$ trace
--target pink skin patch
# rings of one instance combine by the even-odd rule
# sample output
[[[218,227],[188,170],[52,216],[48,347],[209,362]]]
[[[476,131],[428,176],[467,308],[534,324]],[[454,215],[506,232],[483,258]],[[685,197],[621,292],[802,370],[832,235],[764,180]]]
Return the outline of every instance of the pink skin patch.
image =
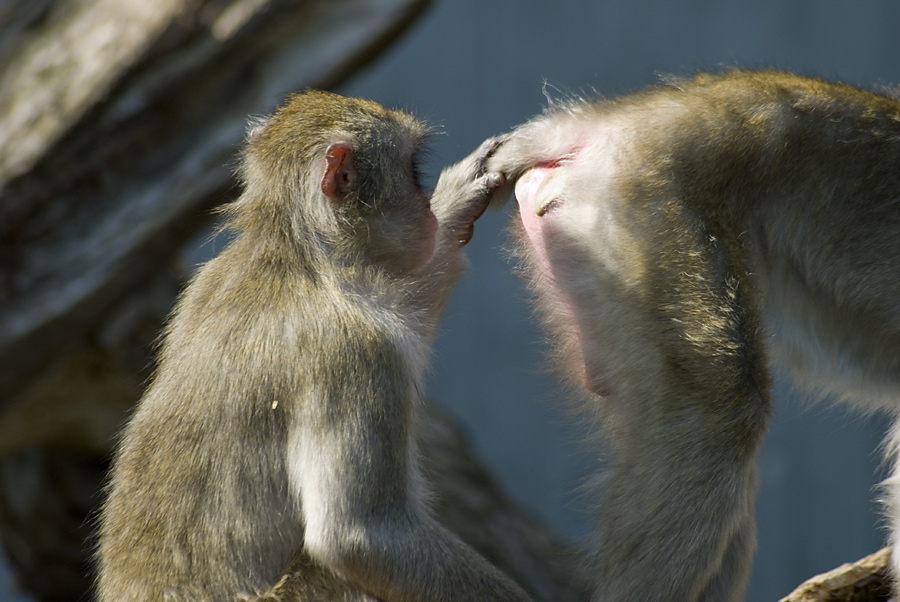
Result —
[[[520,216],[525,231],[542,269],[551,276],[550,281],[554,284],[565,309],[572,321],[580,344],[582,359],[582,381],[585,388],[600,396],[608,396],[611,392],[602,359],[602,351],[593,337],[586,336],[579,304],[574,302],[571,292],[566,290],[557,279],[558,272],[551,257],[552,251],[548,254],[548,245],[552,248],[555,227],[557,211],[562,214],[566,208],[561,205],[562,199],[541,199],[540,205],[537,198],[538,192],[545,179],[555,170],[561,166],[561,161],[537,166],[523,173],[517,181],[515,187],[515,195],[519,206]]]
[[[528,237],[540,260],[544,269],[553,272],[548,260],[542,231],[541,216],[538,216],[538,209],[535,205],[537,192],[546,177],[560,165],[554,164],[550,166],[538,166],[528,170],[520,176],[515,185],[515,194],[520,210],[520,217]]]

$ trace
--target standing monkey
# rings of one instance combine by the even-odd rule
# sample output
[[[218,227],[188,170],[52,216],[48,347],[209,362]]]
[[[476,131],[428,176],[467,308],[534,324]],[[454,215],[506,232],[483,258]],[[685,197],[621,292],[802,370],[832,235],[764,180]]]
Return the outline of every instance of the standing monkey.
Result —
[[[753,510],[757,454],[772,407],[768,354],[813,390],[874,409],[900,409],[900,100],[843,85],[774,71],[702,75],[608,102],[565,102],[517,129],[487,164],[514,180],[522,226],[517,227],[530,282],[557,342],[561,369],[585,392],[587,411],[598,418],[609,460],[598,513],[595,600],[601,602],[637,601],[716,602],[740,600],[747,583],[755,540]],[[894,574],[899,574],[900,468],[887,484],[894,537]],[[896,456],[900,425],[891,437],[889,448]]]
[[[503,175],[484,172],[484,163],[498,143],[492,140],[441,176],[431,201],[418,182],[415,166],[425,134],[420,123],[403,112],[387,110],[373,102],[313,91],[295,96],[250,135],[241,172],[246,191],[226,210],[235,238],[221,254],[200,269],[180,299],[166,331],[155,376],[125,432],[116,457],[101,521],[99,548],[99,598],[102,602],[147,600],[198,601],[260,600],[525,601],[528,595],[430,516],[413,436],[434,325],[462,263],[461,249]]]

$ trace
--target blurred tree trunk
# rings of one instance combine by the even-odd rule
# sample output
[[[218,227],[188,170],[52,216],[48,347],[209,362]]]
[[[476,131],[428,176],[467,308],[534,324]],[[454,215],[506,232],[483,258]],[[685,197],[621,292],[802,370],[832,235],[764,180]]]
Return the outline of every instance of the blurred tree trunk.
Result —
[[[153,343],[178,291],[191,271],[183,251],[198,246],[189,241],[210,226],[210,208],[235,197],[232,169],[249,115],[269,114],[286,93],[306,87],[331,88],[373,58],[423,12],[428,0],[32,0],[0,3],[0,538],[22,588],[42,601],[82,600],[90,587],[93,522],[113,442],[153,367]],[[426,466],[436,485],[436,509],[446,523],[544,600],[582,600],[584,588],[572,551],[505,496],[473,456],[454,421],[434,409],[423,435]]]

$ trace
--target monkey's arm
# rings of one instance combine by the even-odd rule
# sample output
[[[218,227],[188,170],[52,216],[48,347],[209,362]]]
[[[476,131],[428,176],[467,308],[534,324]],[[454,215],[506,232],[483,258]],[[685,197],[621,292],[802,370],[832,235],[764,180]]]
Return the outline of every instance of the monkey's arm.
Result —
[[[475,151],[459,162],[442,170],[432,198],[432,208],[440,225],[438,237],[438,257],[442,246],[452,249],[462,247],[470,241],[474,232],[474,223],[483,213],[494,197],[506,182],[505,176],[497,171],[489,172],[486,167],[489,159],[505,141],[505,136],[486,139]]]
[[[474,223],[506,186],[506,177],[500,173],[486,171],[485,166],[488,159],[504,141],[502,137],[487,139],[475,151],[459,162],[442,170],[431,200],[431,206],[439,224],[434,255],[427,269],[417,300],[418,306],[429,311],[436,322],[448,293],[465,265],[465,258],[461,250],[471,239],[474,233]]]
[[[424,488],[416,461],[412,429],[416,387],[406,368],[405,354],[412,352],[370,333],[361,333],[338,365],[331,366],[323,399],[305,405],[304,413],[291,435],[288,463],[293,485],[299,490],[305,523],[305,546],[312,558],[382,601],[494,600],[527,601],[529,595],[433,519],[426,509]]]

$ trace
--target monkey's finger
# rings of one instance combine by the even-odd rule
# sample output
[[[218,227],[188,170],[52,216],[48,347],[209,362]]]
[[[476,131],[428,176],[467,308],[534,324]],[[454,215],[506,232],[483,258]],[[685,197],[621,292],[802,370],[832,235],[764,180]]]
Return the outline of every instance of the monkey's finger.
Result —
[[[499,173],[491,172],[480,177],[475,181],[477,193],[473,196],[469,209],[457,230],[457,241],[460,247],[466,245],[474,235],[474,223],[483,215],[487,208],[494,200],[494,192],[506,182],[505,176]]]
[[[481,202],[475,203],[473,206],[477,211],[473,213],[472,222],[480,217],[489,206],[500,207],[509,195],[510,187],[503,188],[507,182],[507,178],[504,174],[497,172],[489,172],[479,177],[475,182],[476,192],[473,196]]]
[[[506,177],[504,174],[497,172],[488,172],[477,179],[476,184],[479,190],[484,194],[489,195],[506,183]]]
[[[496,151],[501,146],[509,139],[510,135],[509,133],[498,136],[489,138],[482,142],[476,150],[471,156],[476,159],[477,165],[476,174],[480,176],[484,175],[486,171],[486,166],[489,159]]]
[[[485,157],[489,157],[491,155],[501,146],[511,138],[512,134],[510,132],[496,136],[487,139],[480,145],[479,150]]]
[[[485,194],[489,196],[487,205],[494,209],[501,209],[512,195],[513,191],[514,180],[509,178],[505,174],[498,172],[488,172],[479,181],[485,188]]]
[[[470,223],[465,227],[461,229],[458,233],[457,240],[459,247],[463,247],[470,242],[474,235],[474,223]]]

